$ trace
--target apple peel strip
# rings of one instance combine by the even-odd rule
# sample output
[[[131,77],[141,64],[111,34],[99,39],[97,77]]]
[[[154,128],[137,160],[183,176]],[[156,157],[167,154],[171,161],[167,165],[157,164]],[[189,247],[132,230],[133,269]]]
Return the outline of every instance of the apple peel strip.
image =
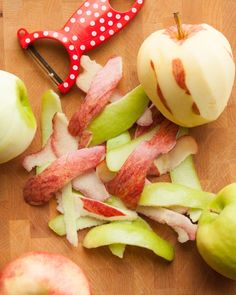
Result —
[[[140,206],[136,211],[160,223],[169,225],[173,230],[177,232],[178,236],[178,242],[183,243],[189,240],[195,240],[196,237],[197,225],[192,223],[191,222],[189,218],[181,214],[171,210],[163,208],[159,208],[145,207]]]
[[[108,221],[120,221],[124,220],[124,221],[137,219],[138,216],[136,212],[123,208],[119,208],[93,199],[87,198],[83,196],[76,193],[74,193],[75,205],[78,218],[79,216],[84,217],[91,217],[99,220]],[[61,195],[57,198],[58,204],[57,209],[60,213],[64,214],[64,211],[62,203]]]
[[[158,155],[169,152],[176,144],[176,135],[178,131],[178,126],[166,120],[161,124],[160,128],[151,140],[143,142],[139,145],[129,157],[124,164],[121,169],[112,181],[107,184],[108,192],[113,195],[120,197],[128,207],[134,209],[137,205],[141,194],[144,187],[145,183],[146,176],[153,162]]]
[[[122,61],[121,57],[115,57],[110,59],[107,63],[95,76],[92,82],[86,97],[79,110],[72,117],[69,123],[69,132],[74,136],[82,135],[82,134],[86,129],[91,121],[100,113],[109,102],[109,99],[122,77]]]
[[[94,60],[91,60],[89,56],[85,55],[82,55],[80,62],[83,71],[77,78],[76,83],[77,87],[85,93],[89,93],[88,92],[94,79],[96,75],[103,67],[98,63]],[[124,96],[117,90],[114,90],[113,94],[111,96],[109,102],[114,102],[118,100]]]
[[[149,171],[148,174],[150,176],[158,176],[163,175],[171,171],[177,167],[189,156],[197,153],[198,151],[198,146],[194,138],[190,136],[186,135],[178,139],[175,146],[169,153],[162,155],[155,160],[153,165]]]
[[[97,147],[81,149],[67,154],[57,159],[47,168],[40,174],[33,177],[28,180],[23,190],[25,201],[33,205],[41,205],[49,201],[53,196],[57,192],[61,189],[68,183],[75,178],[91,169],[95,168],[105,157],[105,148],[102,146],[97,146]]]
[[[103,201],[107,200],[110,196],[105,187],[105,186],[96,173],[95,170],[92,170],[76,178],[72,181],[72,185],[75,190],[80,192],[86,197],[94,199],[99,201]]]

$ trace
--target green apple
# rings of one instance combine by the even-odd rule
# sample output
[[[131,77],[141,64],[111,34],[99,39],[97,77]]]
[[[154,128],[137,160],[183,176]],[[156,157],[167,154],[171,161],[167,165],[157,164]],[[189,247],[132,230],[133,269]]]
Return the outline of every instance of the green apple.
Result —
[[[107,165],[110,171],[116,172],[120,170],[120,169],[123,165],[130,155],[140,143],[144,141],[149,140],[153,137],[156,132],[158,127],[156,128],[155,128],[149,132],[133,140],[128,143],[107,152],[106,159]]]
[[[16,157],[22,153],[29,146],[32,141],[36,131],[36,121],[29,102],[25,85],[19,78],[14,75],[4,71],[0,71],[0,102],[1,106],[0,111],[0,163],[6,162]]]
[[[214,270],[231,279],[236,280],[236,214],[235,216],[236,208],[236,183],[227,186],[220,191],[215,198],[203,212],[200,219],[197,234],[197,246],[200,253],[203,258]]]
[[[104,142],[110,139],[115,137],[130,128],[143,113],[147,106],[148,106],[149,100],[141,86],[138,86],[122,98],[106,106],[102,113],[96,118],[92,121],[87,130],[92,131],[93,137],[92,141],[90,145],[96,145]]]
[[[210,202],[214,198],[214,194],[197,190],[192,189],[188,187],[182,185],[162,182],[159,182],[146,185],[142,193],[140,198],[139,205],[144,206],[148,206],[169,207],[178,206],[190,208],[203,209],[207,207]]]
[[[62,236],[66,235],[66,231],[64,219],[64,215],[59,215],[49,221],[48,225],[50,229],[56,233],[57,235]],[[85,217],[78,217],[76,221],[77,231],[80,230],[91,227],[103,224],[106,221],[99,220],[91,217],[87,217],[83,216]]]
[[[160,256],[169,261],[172,261],[174,257],[174,250],[172,245],[168,242],[159,237],[155,232],[147,228],[140,226],[139,221],[119,221],[99,226],[91,229],[85,237],[83,242],[83,246],[90,249],[113,244],[124,244],[142,247],[153,251],[156,255]]]

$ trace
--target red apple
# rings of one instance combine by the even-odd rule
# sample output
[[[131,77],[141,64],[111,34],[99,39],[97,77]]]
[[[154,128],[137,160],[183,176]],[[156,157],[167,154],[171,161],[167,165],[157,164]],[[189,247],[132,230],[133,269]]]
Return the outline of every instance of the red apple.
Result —
[[[22,256],[8,264],[0,273],[0,295],[30,295],[34,294],[41,295],[89,295],[91,293],[88,281],[83,272],[77,265],[67,258],[61,255],[42,252],[32,252]]]

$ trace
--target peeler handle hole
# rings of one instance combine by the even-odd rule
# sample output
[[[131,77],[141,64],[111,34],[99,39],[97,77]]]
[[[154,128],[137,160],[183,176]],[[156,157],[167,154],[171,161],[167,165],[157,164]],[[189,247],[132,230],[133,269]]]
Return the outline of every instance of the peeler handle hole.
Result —
[[[111,6],[114,10],[122,12],[126,12],[129,11],[136,1],[132,0],[130,0],[122,1],[122,3],[121,5],[121,1],[113,0],[109,0]]]
[[[18,30],[18,37],[22,38],[23,37],[28,33],[26,29],[21,28],[21,29]]]

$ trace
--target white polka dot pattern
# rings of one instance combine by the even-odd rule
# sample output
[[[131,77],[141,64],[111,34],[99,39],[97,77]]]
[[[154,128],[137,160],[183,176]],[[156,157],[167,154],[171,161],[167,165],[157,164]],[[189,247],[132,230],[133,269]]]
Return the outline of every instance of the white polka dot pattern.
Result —
[[[64,45],[70,55],[71,65],[69,74],[65,81],[59,86],[59,90],[64,93],[68,91],[72,86],[74,84],[79,72],[79,65],[80,57],[83,53],[107,40],[131,21],[141,8],[144,3],[144,0],[135,0],[134,4],[130,10],[126,12],[120,12],[113,9],[110,5],[109,0],[86,0],[82,6],[75,12],[65,25],[61,31],[40,31],[30,34],[24,29],[20,29],[18,35],[22,47],[26,48],[33,42],[41,38],[45,38],[56,39]]]

